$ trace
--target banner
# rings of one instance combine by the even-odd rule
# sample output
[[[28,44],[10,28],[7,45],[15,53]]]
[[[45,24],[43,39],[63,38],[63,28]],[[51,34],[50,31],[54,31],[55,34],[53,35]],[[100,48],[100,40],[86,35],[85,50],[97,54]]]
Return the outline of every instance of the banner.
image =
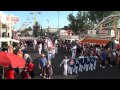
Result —
[[[8,22],[10,21],[15,23],[19,22],[19,18],[18,17],[8,16],[6,18],[7,23]]]
[[[115,37],[115,33],[114,30],[111,30],[111,37]]]
[[[11,17],[11,21],[16,22],[14,23],[19,22],[19,18],[17,17]]]
[[[53,42],[50,40],[52,39],[46,38],[45,42],[46,42],[48,47],[53,48],[54,48]]]
[[[59,35],[62,36],[71,36],[72,34],[72,30],[60,30]]]
[[[96,35],[96,30],[88,30],[88,35]]]
[[[99,30],[99,32],[98,30],[99,34],[107,34],[108,36],[108,30]]]

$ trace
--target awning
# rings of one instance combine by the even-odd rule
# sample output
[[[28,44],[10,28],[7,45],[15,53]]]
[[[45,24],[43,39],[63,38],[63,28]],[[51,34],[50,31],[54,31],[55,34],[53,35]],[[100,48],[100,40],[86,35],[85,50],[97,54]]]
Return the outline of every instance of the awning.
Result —
[[[87,43],[94,44],[102,45],[106,45],[112,40],[99,39],[89,38],[85,38],[79,42],[83,43]]]

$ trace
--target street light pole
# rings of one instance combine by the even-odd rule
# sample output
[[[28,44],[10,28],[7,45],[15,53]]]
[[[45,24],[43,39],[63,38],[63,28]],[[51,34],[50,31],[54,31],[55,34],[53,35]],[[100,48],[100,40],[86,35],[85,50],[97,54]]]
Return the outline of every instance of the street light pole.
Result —
[[[36,28],[37,17],[37,13],[40,14],[42,13],[40,12],[35,11],[32,13],[29,14],[34,14],[34,24]],[[36,30],[35,29],[34,33],[38,32],[37,33],[39,32]],[[35,35],[36,37],[36,34]]]
[[[37,13],[40,14],[42,13],[40,12],[35,11],[32,13],[29,14],[34,14],[34,24],[36,24],[37,20]]]
[[[35,10],[34,22],[36,24],[37,19],[36,12]]]

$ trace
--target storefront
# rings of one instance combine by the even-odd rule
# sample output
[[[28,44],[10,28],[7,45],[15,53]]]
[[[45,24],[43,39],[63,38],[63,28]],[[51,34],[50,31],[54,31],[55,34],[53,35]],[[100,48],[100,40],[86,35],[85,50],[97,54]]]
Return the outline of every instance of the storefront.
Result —
[[[89,38],[85,38],[79,42],[84,44],[87,43],[95,45],[101,45],[106,46],[110,41],[111,43],[111,40],[101,39]]]

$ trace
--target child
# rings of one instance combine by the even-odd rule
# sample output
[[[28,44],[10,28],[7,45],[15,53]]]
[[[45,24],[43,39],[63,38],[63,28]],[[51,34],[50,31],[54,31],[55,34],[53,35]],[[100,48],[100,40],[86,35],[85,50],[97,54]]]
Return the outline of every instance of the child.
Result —
[[[52,66],[50,60],[48,60],[45,67],[46,77],[46,79],[50,79],[50,76],[52,72]]]

